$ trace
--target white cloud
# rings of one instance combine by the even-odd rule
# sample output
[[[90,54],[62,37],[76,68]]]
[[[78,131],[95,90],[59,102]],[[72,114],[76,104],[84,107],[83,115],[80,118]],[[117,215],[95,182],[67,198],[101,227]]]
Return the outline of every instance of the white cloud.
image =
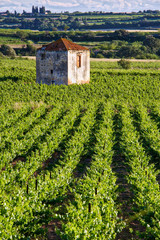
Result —
[[[110,11],[115,12],[126,11],[124,12],[131,11],[135,11],[151,9],[156,9],[160,10],[160,0],[111,0],[58,0],[9,0],[0,0],[0,11],[10,10],[11,11],[17,10],[22,12],[23,9],[29,12],[31,12],[32,5],[38,6],[41,7],[42,5],[53,12],[58,11],[78,11],[76,10],[83,11]]]
[[[54,2],[48,1],[49,3],[48,4],[49,6],[58,7],[66,7],[64,8],[69,7],[75,7],[79,6],[79,3],[70,3],[66,2],[68,3],[62,2]]]

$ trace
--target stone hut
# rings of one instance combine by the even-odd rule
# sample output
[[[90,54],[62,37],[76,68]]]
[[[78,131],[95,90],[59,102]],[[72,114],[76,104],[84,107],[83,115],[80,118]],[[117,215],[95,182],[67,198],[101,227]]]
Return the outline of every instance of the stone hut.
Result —
[[[74,43],[73,42],[63,38],[58,40],[47,45],[41,46],[43,47],[37,50],[36,59],[36,82],[49,85],[53,84],[58,85],[62,85],[60,84],[67,85],[76,83],[78,84],[89,83],[90,79],[90,52],[88,48],[79,45]]]

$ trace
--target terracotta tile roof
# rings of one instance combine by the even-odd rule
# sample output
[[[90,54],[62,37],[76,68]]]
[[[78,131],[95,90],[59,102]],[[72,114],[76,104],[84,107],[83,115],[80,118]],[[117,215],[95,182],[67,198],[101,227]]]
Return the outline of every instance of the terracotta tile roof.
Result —
[[[76,50],[90,50],[87,48],[82,46],[72,42],[73,41],[68,40],[64,38],[60,38],[60,39],[47,45],[43,45],[42,48],[39,49],[44,49],[46,51],[61,51]]]

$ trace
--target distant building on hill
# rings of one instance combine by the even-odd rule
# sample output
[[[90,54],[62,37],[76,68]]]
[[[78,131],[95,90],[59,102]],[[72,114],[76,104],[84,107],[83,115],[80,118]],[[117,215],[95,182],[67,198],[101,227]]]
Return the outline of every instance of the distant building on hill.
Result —
[[[37,50],[36,59],[36,82],[40,84],[40,83],[49,85],[53,84],[58,85],[68,85],[76,83],[78,84],[89,83],[90,79],[90,52],[88,48],[81,46],[63,38],[44,46]]]
[[[45,8],[44,6],[43,6],[38,9],[38,6],[32,6],[32,14],[36,14],[40,13],[41,14],[45,14],[46,13]]]
[[[41,14],[45,14],[46,10],[45,12],[45,7],[43,6],[39,9],[40,13]]]
[[[36,6],[37,7],[33,6],[32,7],[32,14],[38,13],[38,7]]]

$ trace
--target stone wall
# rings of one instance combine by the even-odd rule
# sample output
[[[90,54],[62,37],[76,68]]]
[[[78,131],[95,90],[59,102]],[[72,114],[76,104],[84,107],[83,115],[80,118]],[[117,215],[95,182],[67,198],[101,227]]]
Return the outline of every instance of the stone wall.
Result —
[[[63,84],[67,85],[68,83],[68,52],[66,51],[57,51],[51,52],[42,50],[38,50],[37,52],[36,59],[36,73],[37,77],[36,78],[36,82],[39,83],[50,85],[52,84],[59,85]]]
[[[58,85],[62,85],[60,84],[67,85],[77,83],[77,84],[88,83],[89,83],[90,79],[90,54],[89,50],[81,51],[72,50],[66,51],[46,51],[42,49],[37,50],[36,59],[36,82],[40,84],[40,83],[49,85],[53,84]],[[81,59],[80,64],[82,66],[77,67],[77,56],[80,56]]]
[[[72,84],[75,83],[80,84],[85,83],[89,83],[90,79],[90,54],[89,50],[84,51],[80,51],[70,50],[68,52],[68,84]],[[77,56],[81,56],[81,65],[79,68],[77,65]]]

